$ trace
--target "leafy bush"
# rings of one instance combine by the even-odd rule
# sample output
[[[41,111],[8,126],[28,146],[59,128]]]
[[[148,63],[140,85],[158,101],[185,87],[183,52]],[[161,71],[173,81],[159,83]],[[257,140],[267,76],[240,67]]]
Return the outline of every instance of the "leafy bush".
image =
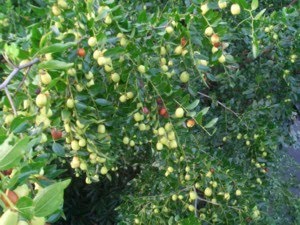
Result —
[[[299,208],[288,190],[274,171],[282,154],[281,145],[289,141],[289,124],[295,114],[294,103],[298,101],[299,89],[299,56],[299,11],[288,2],[250,1],[241,0],[227,1],[97,1],[35,0],[28,4],[7,0],[0,13],[2,27],[0,47],[3,55],[1,69],[4,83],[0,86],[4,94],[1,99],[1,154],[6,155],[0,163],[2,172],[1,189],[6,200],[4,192],[26,185],[31,188],[22,201],[9,201],[9,205],[2,204],[3,211],[13,207],[21,220],[32,221],[33,217],[46,217],[47,222],[54,223],[63,215],[62,204],[63,192],[72,176],[72,182],[65,196],[65,213],[70,222],[60,220],[58,224],[228,224],[270,224],[299,222]],[[45,199],[56,191],[61,193],[45,203],[47,207],[39,205],[36,199]],[[11,148],[10,139],[22,144],[22,148]],[[6,177],[7,169],[14,168],[12,175]],[[24,205],[29,205],[30,210],[23,210]],[[71,210],[78,204],[78,211]]]

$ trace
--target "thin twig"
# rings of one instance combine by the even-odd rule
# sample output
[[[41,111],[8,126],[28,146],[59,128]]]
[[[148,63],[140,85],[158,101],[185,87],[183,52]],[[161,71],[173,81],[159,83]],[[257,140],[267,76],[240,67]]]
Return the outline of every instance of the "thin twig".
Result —
[[[13,110],[14,115],[17,116],[17,113],[16,108],[13,101],[10,93],[7,87],[4,88],[4,89],[7,97]]]
[[[292,5],[296,4],[298,1],[299,0],[294,0],[286,7],[292,7]]]
[[[29,72],[29,68],[34,64],[40,61],[38,60],[40,59],[36,58],[29,62],[23,65],[19,65],[18,67],[14,66],[10,61],[4,54],[3,56],[5,60],[6,60],[8,64],[14,67],[13,71],[9,74],[9,75],[0,86],[0,90],[3,90],[4,88],[7,97],[9,101],[13,111],[14,115],[17,116],[17,111],[10,93],[7,87],[10,81],[17,75],[19,71],[25,68],[28,68],[27,72],[28,70]]]
[[[227,110],[234,114],[236,117],[240,118],[238,114],[238,113],[235,112],[229,108],[224,104],[221,102],[217,100],[217,103]],[[212,97],[209,96],[201,92],[198,92],[200,95],[210,99],[213,100]]]
[[[21,70],[25,68],[30,67],[34,64],[40,61],[38,60],[40,59],[36,58],[31,61],[23,65],[21,65],[13,69],[13,70],[0,86],[0,90],[5,89],[14,76],[16,76],[17,73]]]

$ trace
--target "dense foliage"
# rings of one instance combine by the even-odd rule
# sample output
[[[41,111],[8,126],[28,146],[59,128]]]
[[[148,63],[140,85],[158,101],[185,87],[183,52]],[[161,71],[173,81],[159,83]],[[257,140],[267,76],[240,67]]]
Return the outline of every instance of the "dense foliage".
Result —
[[[29,222],[33,225],[47,222],[61,224],[247,224],[296,224],[300,222],[299,200],[295,200],[277,173],[279,162],[283,154],[282,145],[292,141],[289,135],[289,126],[296,113],[294,105],[299,99],[299,12],[296,4],[285,1],[204,1],[198,0],[174,1],[104,1],[36,0],[27,2],[8,0],[0,6],[0,50],[2,54],[0,70],[2,75],[0,132],[1,206],[5,217]],[[63,196],[63,191],[69,184],[68,190]],[[65,202],[64,212],[62,206],[64,198]],[[61,218],[66,216],[68,223]]]

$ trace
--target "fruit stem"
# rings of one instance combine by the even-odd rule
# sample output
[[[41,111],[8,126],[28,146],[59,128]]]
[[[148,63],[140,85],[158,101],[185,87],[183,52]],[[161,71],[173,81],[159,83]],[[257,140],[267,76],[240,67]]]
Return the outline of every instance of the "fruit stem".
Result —
[[[15,205],[11,202],[7,195],[1,190],[0,191],[1,198],[2,196],[8,204],[9,205],[9,209],[10,207],[12,210],[16,210],[16,209]],[[3,199],[2,201],[4,202]]]

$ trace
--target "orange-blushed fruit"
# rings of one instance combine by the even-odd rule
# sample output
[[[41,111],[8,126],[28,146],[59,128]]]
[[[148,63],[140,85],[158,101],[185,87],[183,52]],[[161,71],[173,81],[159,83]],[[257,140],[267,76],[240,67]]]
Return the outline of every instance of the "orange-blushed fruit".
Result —
[[[51,131],[51,135],[53,139],[53,140],[57,140],[61,138],[62,138],[62,131],[58,130],[55,128],[54,127]]]
[[[187,119],[186,125],[189,129],[190,128],[194,127],[195,123],[195,120],[193,119],[189,119],[188,121]]]
[[[86,53],[84,49],[85,48],[79,48],[77,51],[77,55],[81,57],[83,57],[87,54]]]

